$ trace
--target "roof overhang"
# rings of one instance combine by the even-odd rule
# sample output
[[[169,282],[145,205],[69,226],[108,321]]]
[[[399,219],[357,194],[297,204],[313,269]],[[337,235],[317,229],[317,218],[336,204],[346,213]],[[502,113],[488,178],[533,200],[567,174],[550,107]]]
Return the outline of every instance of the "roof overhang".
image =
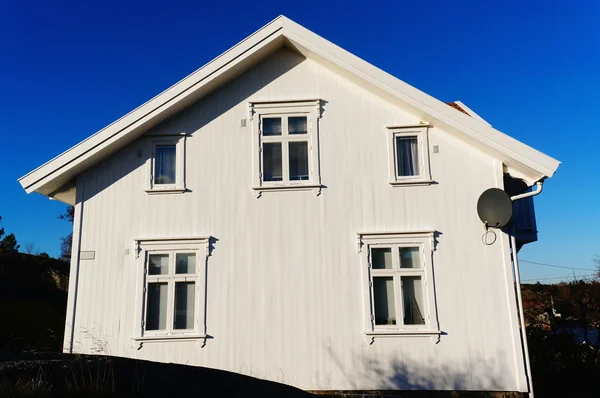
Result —
[[[560,162],[496,130],[484,121],[469,116],[458,111],[359,58],[283,16],[282,15],[253,34],[171,87],[93,135],[19,179],[20,183],[27,193],[35,192],[74,204],[74,194],[58,196],[57,192],[65,192],[77,175],[100,160],[136,139],[151,127],[184,109],[226,82],[241,74],[273,52],[284,46],[291,48],[357,82],[389,100],[409,108],[425,122],[441,127],[502,161],[511,174],[523,179],[530,184],[553,175]]]

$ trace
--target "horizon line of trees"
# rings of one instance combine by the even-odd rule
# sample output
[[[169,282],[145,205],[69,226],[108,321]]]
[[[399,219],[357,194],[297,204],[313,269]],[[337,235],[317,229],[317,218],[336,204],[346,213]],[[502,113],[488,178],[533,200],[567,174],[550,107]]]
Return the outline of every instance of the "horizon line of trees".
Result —
[[[17,253],[21,247],[18,243],[14,233],[6,234],[4,227],[0,226],[0,253]],[[66,262],[70,262],[72,246],[72,231],[67,235],[60,238],[60,255],[58,259]],[[30,242],[25,244],[22,252],[28,254],[47,258],[51,258],[49,254],[45,252],[40,252],[37,248],[34,242]],[[67,221],[72,224],[74,219],[74,206],[68,206],[65,211],[65,213],[58,216],[59,219]],[[0,216],[0,223],[2,220],[2,216]]]
[[[5,235],[5,231],[4,227],[0,227],[0,252],[17,252],[20,247],[17,243],[16,236],[12,233]],[[0,215],[0,223],[2,219]]]

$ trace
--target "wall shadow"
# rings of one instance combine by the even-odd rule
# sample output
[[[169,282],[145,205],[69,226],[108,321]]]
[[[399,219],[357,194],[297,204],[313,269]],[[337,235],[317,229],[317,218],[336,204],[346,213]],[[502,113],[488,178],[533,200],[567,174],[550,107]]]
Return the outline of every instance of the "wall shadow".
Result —
[[[432,392],[440,391],[437,396],[458,396],[456,395],[444,395],[454,391],[471,391],[474,395],[465,396],[494,397],[500,396],[496,393],[506,391],[506,375],[501,373],[492,361],[480,358],[475,358],[466,363],[457,362],[442,364],[432,358],[421,358],[413,360],[396,357],[378,358],[353,355],[351,362],[344,361],[327,345],[326,350],[345,380],[352,388],[343,392],[351,396],[358,395],[362,392],[375,393],[385,395],[399,395],[402,391],[423,392],[424,396],[431,396]],[[508,391],[505,396],[521,397],[522,393]]]
[[[179,134],[184,132],[192,136],[199,133],[200,129],[236,106],[247,101],[252,96],[269,84],[293,69],[304,61],[305,57],[286,48],[282,48],[206,96],[148,130],[145,134]],[[84,199],[89,199],[95,196],[144,165],[151,155],[150,151],[143,148],[140,138],[114,153],[93,166],[85,172],[87,180],[85,186]],[[195,156],[189,153],[185,157]]]

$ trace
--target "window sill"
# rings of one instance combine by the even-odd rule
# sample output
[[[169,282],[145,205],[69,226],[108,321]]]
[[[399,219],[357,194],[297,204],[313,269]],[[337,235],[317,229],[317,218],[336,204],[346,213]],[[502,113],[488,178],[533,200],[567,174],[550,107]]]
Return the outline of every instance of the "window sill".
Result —
[[[140,342],[155,342],[176,341],[197,340],[206,339],[208,335],[194,334],[182,334],[180,335],[160,335],[133,337],[132,340]]]
[[[443,333],[439,330],[418,330],[385,330],[365,331],[364,334],[368,336],[404,336],[408,335],[411,336],[423,335],[427,336],[436,335],[440,335]]]
[[[415,179],[411,180],[407,180],[391,181],[388,183],[393,186],[402,186],[406,185],[413,186],[420,186],[431,185],[435,182],[434,181],[430,179]]]
[[[156,194],[180,194],[185,192],[187,190],[184,188],[158,188],[154,189],[146,189],[144,190],[146,193],[151,195]]]
[[[261,196],[262,192],[270,192],[293,191],[297,191],[314,190],[317,197],[321,192],[322,186],[321,184],[307,183],[308,184],[286,185],[275,185],[253,186],[252,189],[257,194],[257,198]]]

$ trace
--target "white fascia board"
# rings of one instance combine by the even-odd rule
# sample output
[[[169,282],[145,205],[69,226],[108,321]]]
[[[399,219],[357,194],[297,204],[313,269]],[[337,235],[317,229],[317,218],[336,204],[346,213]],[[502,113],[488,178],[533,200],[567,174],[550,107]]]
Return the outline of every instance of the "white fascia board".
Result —
[[[281,36],[281,27],[282,17],[280,16],[222,54],[169,88],[132,111],[91,136],[22,177],[18,180],[27,193],[31,193],[60,174],[62,168],[74,168],[83,161],[146,122],[150,119],[154,119],[175,106],[182,100],[237,64],[244,60]]]
[[[469,140],[473,144],[485,150],[490,148],[492,153],[510,167],[514,167],[526,174],[531,174],[531,181],[546,177],[551,177],[559,166],[560,162],[493,128],[487,124],[455,110],[449,106],[361,59],[301,26],[285,17],[283,23],[284,33],[287,38],[339,67],[355,75],[363,80],[388,93],[457,131],[462,132]]]

